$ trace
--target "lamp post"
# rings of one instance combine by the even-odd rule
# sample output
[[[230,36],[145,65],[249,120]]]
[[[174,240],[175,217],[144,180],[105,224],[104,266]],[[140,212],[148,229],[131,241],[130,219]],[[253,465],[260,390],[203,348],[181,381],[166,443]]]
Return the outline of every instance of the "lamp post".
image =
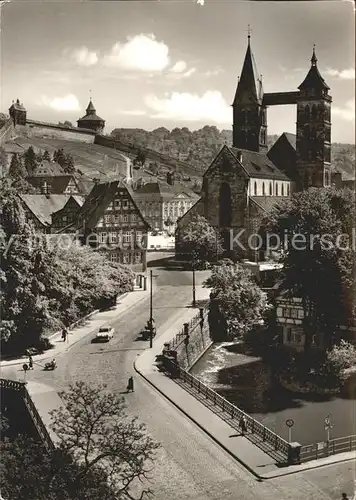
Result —
[[[152,348],[153,344],[153,329],[154,331],[153,322],[153,277],[157,277],[157,275],[153,275],[153,271],[151,269],[150,271],[150,315],[149,319],[150,339],[150,348]]]
[[[192,288],[193,298],[192,305],[195,309],[196,305],[196,296],[195,277],[195,255],[193,251],[192,258],[192,271],[193,275],[192,284]]]

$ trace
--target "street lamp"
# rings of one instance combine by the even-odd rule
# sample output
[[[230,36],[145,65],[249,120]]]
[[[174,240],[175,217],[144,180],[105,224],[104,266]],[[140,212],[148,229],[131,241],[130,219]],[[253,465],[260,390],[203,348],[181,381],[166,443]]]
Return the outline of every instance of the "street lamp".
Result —
[[[195,254],[193,251],[192,256],[192,274],[193,272],[192,288],[193,298],[192,305],[195,309],[196,305],[196,296],[195,277]]]
[[[151,269],[150,271],[150,316],[149,320],[150,340],[150,348],[152,348],[153,344],[153,296],[153,277],[157,277],[157,275],[153,275],[153,271]]]

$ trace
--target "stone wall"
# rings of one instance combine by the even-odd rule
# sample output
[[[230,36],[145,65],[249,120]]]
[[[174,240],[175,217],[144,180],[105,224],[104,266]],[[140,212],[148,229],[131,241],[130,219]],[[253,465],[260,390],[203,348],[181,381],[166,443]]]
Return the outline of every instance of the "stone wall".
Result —
[[[12,119],[10,117],[3,125],[1,129],[0,130],[0,146],[1,146],[10,140],[16,135],[15,130]]]
[[[185,336],[184,329],[178,336],[180,337],[180,341],[174,348],[177,352],[177,357],[179,365],[186,370],[190,370],[193,366],[213,343],[210,337],[210,333],[207,315],[208,315],[208,310],[204,308],[204,321],[201,326],[200,320],[202,320],[198,314],[189,324],[188,330],[189,332],[189,343],[186,345],[184,341]]]
[[[81,131],[76,128],[71,129],[69,128],[65,128],[52,124],[48,124],[40,122],[28,121],[26,125],[16,125],[16,131],[18,135],[33,138],[43,138],[60,139],[72,141],[89,143],[93,144],[95,139],[95,134],[91,133],[88,131]]]

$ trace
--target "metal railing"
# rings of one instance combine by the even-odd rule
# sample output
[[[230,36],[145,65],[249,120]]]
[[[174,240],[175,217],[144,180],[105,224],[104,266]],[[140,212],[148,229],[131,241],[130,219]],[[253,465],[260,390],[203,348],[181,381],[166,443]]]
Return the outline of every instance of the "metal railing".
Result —
[[[265,442],[273,446],[274,450],[281,452],[287,460],[289,452],[289,443],[265,426],[221,396],[198,379],[182,368],[177,367],[179,378],[196,390],[212,402],[228,415],[231,420],[235,419],[239,422],[242,417],[245,417],[248,431],[260,437]]]
[[[186,335],[185,336],[185,331],[183,327],[182,330],[177,334],[175,336],[170,343],[171,348],[175,348],[182,344]],[[200,322],[201,318],[200,313],[198,313],[188,322],[189,328],[189,335],[193,332],[196,327],[200,326]],[[208,313],[208,304],[206,304],[203,308],[203,312],[204,319],[205,321]]]
[[[312,460],[323,458],[328,456],[340,453],[356,450],[356,435],[351,435],[349,436],[332,439],[328,441],[302,446],[300,452],[300,456],[301,462],[306,462]]]
[[[40,437],[43,443],[48,451],[52,451],[55,449],[55,445],[48,431],[39,414],[37,409],[28,392],[26,386],[26,382],[22,382],[5,379],[0,379],[0,389],[8,389],[13,391],[20,392],[25,405],[30,415]]]

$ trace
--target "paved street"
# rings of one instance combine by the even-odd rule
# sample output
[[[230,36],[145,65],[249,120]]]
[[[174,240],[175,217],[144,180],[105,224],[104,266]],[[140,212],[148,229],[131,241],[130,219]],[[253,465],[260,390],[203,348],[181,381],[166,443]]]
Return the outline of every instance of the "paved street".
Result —
[[[259,483],[244,467],[237,463],[201,430],[135,373],[135,393],[124,395],[128,404],[128,411],[146,424],[153,438],[163,444],[152,477],[152,487],[158,500],[177,500],[188,499],[197,500],[278,499],[339,500],[342,491],[352,492],[353,472],[350,462],[283,477]],[[57,389],[65,388],[70,381],[83,380],[91,383],[106,382],[111,390],[120,392],[125,390],[128,377],[133,373],[133,363],[136,357],[149,343],[136,340],[136,336],[149,316],[149,293],[146,298],[139,302],[134,308],[126,310],[113,324],[116,330],[116,337],[107,344],[91,344],[92,335],[81,340],[66,353],[57,358],[58,368],[55,372],[44,372],[39,369],[29,373],[29,379],[46,383]],[[166,271],[154,269],[155,278],[154,293],[154,313],[158,334],[176,321],[192,298],[191,272]],[[197,284],[201,283],[206,273],[198,272]]]

